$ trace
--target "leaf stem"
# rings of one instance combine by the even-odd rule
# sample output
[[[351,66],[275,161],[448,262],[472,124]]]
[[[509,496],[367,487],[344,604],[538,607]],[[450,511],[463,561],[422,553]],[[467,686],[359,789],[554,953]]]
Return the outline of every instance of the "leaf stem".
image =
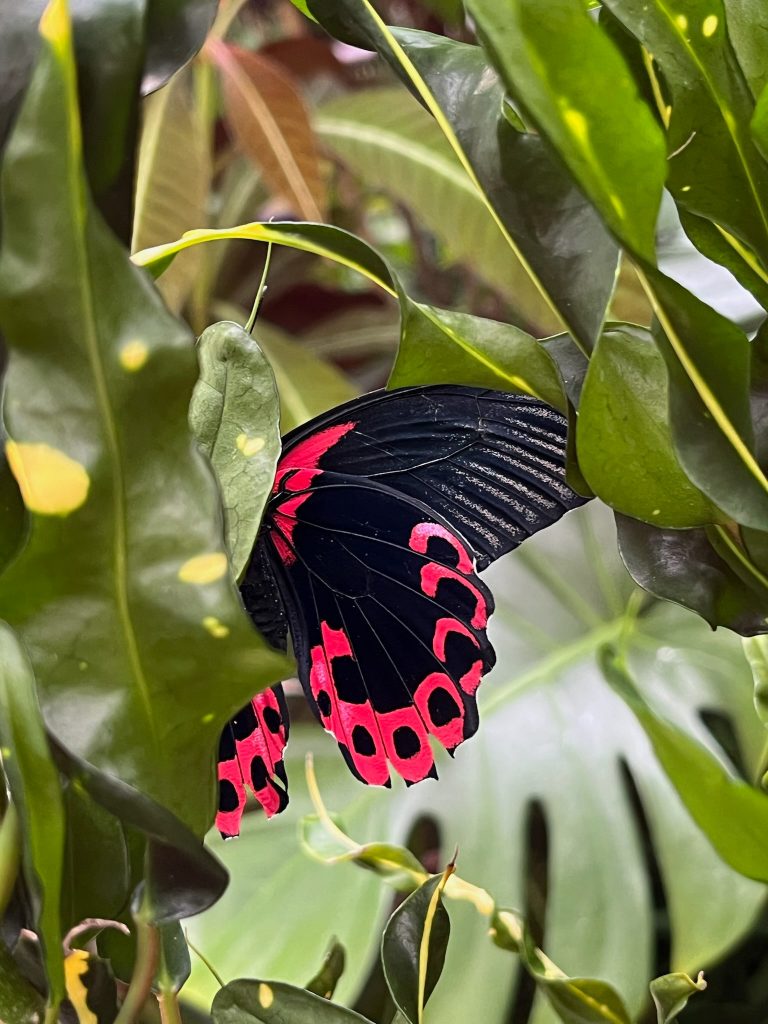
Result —
[[[160,938],[158,930],[144,918],[143,907],[133,916],[136,923],[137,949],[134,969],[126,996],[115,1020],[114,1024],[134,1024],[150,994],[160,956]]]
[[[267,242],[267,251],[260,281],[250,316],[244,328],[247,334],[251,334],[254,328],[260,306],[267,288],[266,282],[270,266],[273,241]]]
[[[161,1024],[182,1024],[182,1019],[178,1002],[178,996],[176,991],[172,987],[168,987],[161,985],[158,997],[158,1001],[160,1012]]]

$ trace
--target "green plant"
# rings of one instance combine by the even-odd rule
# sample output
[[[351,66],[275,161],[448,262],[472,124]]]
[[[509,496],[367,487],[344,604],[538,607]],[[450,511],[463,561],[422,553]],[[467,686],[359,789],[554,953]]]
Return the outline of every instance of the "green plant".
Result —
[[[663,879],[672,968],[650,986],[658,1022],[672,1020],[703,985],[688,976],[718,957],[754,923],[767,881],[764,704],[768,582],[764,312],[768,289],[768,20],[760,0],[607,0],[600,6],[575,0],[466,0],[476,39],[458,4],[429,3],[425,24],[442,19],[447,34],[389,26],[369,0],[294,0],[298,9],[337,39],[376,53],[383,89],[323,99],[313,123],[295,76],[273,55],[270,21],[248,20],[246,5],[205,0],[83,0],[9,13],[0,41],[9,71],[0,84],[0,325],[6,340],[0,601],[0,738],[8,795],[0,832],[0,1019],[15,1022],[75,1012],[81,1020],[150,1020],[155,996],[164,1022],[195,1014],[177,998],[191,971],[183,930],[220,971],[305,982],[335,927],[349,952],[339,995],[349,1001],[372,969],[359,1014],[331,1001],[344,961],[337,945],[305,988],[269,980],[229,982],[211,1001],[214,1023],[399,1020],[463,1020],[481,1003],[488,1020],[625,1021],[647,1019],[649,982],[663,957],[651,955],[654,874]],[[278,425],[293,426],[377,379],[387,366],[389,386],[454,382],[531,393],[569,415],[569,482],[616,512],[618,547],[638,589],[610,553],[611,525],[597,502],[497,567],[499,669],[487,690],[480,736],[434,792],[354,794],[319,755],[304,799],[303,846],[336,869],[311,866],[295,844],[295,817],[273,827],[251,815],[241,845],[203,844],[214,806],[213,755],[222,726],[253,692],[291,674],[293,664],[254,632],[234,586],[252,548],[279,454]],[[248,315],[262,261],[250,258],[254,241],[276,247],[269,295],[289,294],[307,256],[326,258],[313,286],[365,298],[295,338]],[[664,190],[699,259],[723,265],[755,301],[732,320],[669,275],[656,235]],[[386,898],[374,874],[409,893],[384,930],[379,997],[372,967]],[[198,964],[185,993],[207,1010],[215,986]],[[262,922],[258,949],[226,926],[235,913]],[[291,741],[298,760],[315,735],[300,723]],[[713,635],[684,608],[749,640]],[[358,901],[338,907],[337,871]],[[341,164],[330,180],[319,143]],[[139,95],[152,92],[138,139]],[[360,180],[389,198],[359,198]],[[281,210],[327,223],[268,218]],[[401,319],[396,353],[393,343],[392,301]],[[751,712],[752,667],[762,721]],[[322,802],[345,808],[343,829]],[[232,142],[216,141],[220,112]],[[593,922],[578,899],[603,907]],[[247,473],[229,455],[248,452]]]

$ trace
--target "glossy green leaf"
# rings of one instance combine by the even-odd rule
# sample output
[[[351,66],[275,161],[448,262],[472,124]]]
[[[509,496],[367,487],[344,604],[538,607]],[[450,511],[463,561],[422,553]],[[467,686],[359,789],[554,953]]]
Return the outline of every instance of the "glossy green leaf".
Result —
[[[2,166],[3,247],[0,256],[0,323],[10,350],[5,402],[11,464],[32,515],[30,542],[1,580],[0,609],[22,637],[34,665],[48,725],[69,749],[163,803],[200,835],[209,826],[214,810],[214,752],[222,725],[253,693],[290,672],[290,660],[269,650],[250,626],[231,578],[223,540],[219,498],[212,474],[188,431],[187,412],[195,376],[195,358],[189,333],[165,309],[144,275],[134,267],[89,202],[79,164],[76,89],[65,4],[55,0],[45,19],[41,58]]]
[[[751,123],[751,129],[754,140],[758,148],[764,157],[768,160],[768,84],[760,95],[754,111]]]
[[[681,469],[673,448],[667,417],[668,392],[667,371],[662,357],[648,332],[640,328],[617,326],[605,331],[592,354],[581,395],[577,428],[577,445],[579,465],[591,489],[604,501],[618,511],[658,526],[682,528],[712,523],[723,516],[690,482]]]
[[[65,856],[67,871],[63,886],[62,915],[65,930],[88,918],[115,919],[129,904],[132,886],[125,833],[120,821],[90,797],[81,785],[71,782],[63,789],[66,818],[66,833]]]
[[[566,403],[557,369],[547,352],[534,338],[511,325],[416,303],[402,295],[401,306],[403,313],[401,343],[388,383],[389,387],[423,384],[454,383],[516,391],[535,396],[564,412]]]
[[[26,653],[10,628],[0,622],[0,740],[2,744],[2,765],[22,826],[24,876],[33,900],[36,931],[40,940],[49,988],[49,1004],[57,1005],[66,993],[61,945],[62,933],[60,910],[64,864],[65,817],[59,777],[51,757],[35,689],[34,673]]]
[[[142,93],[146,95],[158,89],[200,49],[216,15],[219,0],[150,0],[147,7],[146,30],[146,50]]]
[[[334,933],[348,950],[348,965],[334,997],[352,1006],[370,970],[383,925],[392,908],[392,888],[346,858],[330,867],[306,858],[296,840],[296,821],[311,809],[304,782],[304,753],[314,751],[318,784],[326,806],[340,812],[346,830],[361,846],[406,844],[429,822],[440,840],[434,856],[446,861],[459,844],[461,876],[489,890],[502,906],[526,908],[531,843],[530,806],[539,804],[548,836],[545,953],[571,978],[602,978],[620,993],[634,1019],[648,1002],[648,983],[654,975],[653,950],[656,916],[648,862],[627,771],[638,790],[663,885],[670,929],[670,970],[694,972],[715,962],[750,929],[764,903],[765,889],[726,867],[682,807],[636,720],[604,680],[594,657],[602,642],[624,635],[631,647],[634,671],[644,692],[683,730],[723,758],[727,756],[703,722],[713,716],[731,726],[745,764],[756,764],[766,733],[752,706],[753,682],[738,639],[723,629],[713,634],[700,618],[667,602],[646,602],[637,618],[639,592],[625,611],[631,585],[616,556],[610,513],[594,501],[531,540],[483,574],[497,601],[491,627],[498,665],[479,688],[479,732],[450,756],[437,753],[438,779],[408,788],[395,779],[391,791],[359,786],[339,757],[336,745],[313,723],[293,722],[286,763],[291,785],[291,806],[275,820],[248,814],[238,843],[211,838],[211,846],[231,871],[231,886],[217,905],[190,922],[190,937],[226,980],[257,974],[302,985]],[[507,1024],[519,974],[517,961],[488,940],[488,920],[465,902],[451,900],[452,933],[444,974],[427,1007],[426,1021],[473,1021],[482,1007],[483,1024]],[[209,1006],[217,983],[196,963],[184,994],[197,1005]],[[553,1010],[536,996],[531,1024],[553,1024]],[[338,844],[326,853],[346,854]],[[237,941],[247,929],[250,942]]]
[[[11,471],[5,451],[7,438],[0,413],[0,568],[4,569],[18,553],[25,541],[29,525],[27,513],[18,484]]]
[[[391,995],[398,1010],[409,1024],[422,1024],[424,1007],[442,975],[450,934],[450,920],[441,895],[446,875],[440,874],[431,877],[407,897],[392,915],[382,935],[381,956],[385,979]]]
[[[191,75],[182,73],[155,95],[145,100],[136,174],[135,204],[131,243],[132,250],[138,250],[175,238],[188,229],[201,227],[207,223],[208,195],[212,173],[206,126],[200,112],[193,107]],[[165,274],[158,287],[170,309],[178,313],[185,304],[196,278],[202,271],[202,252],[196,251],[185,255]],[[183,176],[179,174],[180,166],[184,168]]]
[[[768,11],[761,0],[724,0],[728,27],[728,32],[739,62],[755,97],[760,96],[768,82]]]
[[[451,148],[486,202],[490,213],[522,265],[527,267],[546,299],[583,347],[589,350],[600,331],[611,294],[618,253],[597,216],[539,136],[513,128],[504,112],[504,89],[479,48],[423,32],[404,29],[388,29],[372,15],[370,6],[353,0],[336,0],[332,3],[315,3],[312,7],[320,22],[335,35],[355,28],[357,43],[377,50],[431,112]],[[573,237],[579,237],[579,247],[574,246]]]
[[[179,992],[188,979],[191,971],[191,964],[190,953],[181,924],[177,921],[160,926],[160,966],[158,970],[158,985],[162,991]]]
[[[576,0],[555,0],[548,4],[545,18],[536,0],[469,0],[467,7],[476,21],[485,46],[510,91],[547,137],[616,236],[632,251],[653,262],[655,249],[654,231],[666,170],[666,148],[662,132],[640,97],[621,53]]]
[[[225,515],[226,534],[233,574],[238,578],[249,560],[272,483],[281,448],[279,426],[279,405],[275,378],[269,363],[257,342],[237,323],[221,322],[207,328],[198,341],[200,376],[193,393],[189,412],[190,426],[204,452],[210,459],[219,481]]]
[[[706,748],[659,715],[640,694],[622,658],[612,648],[605,648],[601,656],[601,664],[607,679],[632,711],[648,735],[656,755],[692,818],[724,861],[744,875],[762,882],[768,881],[768,854],[764,840],[768,823],[768,795],[737,778]]]
[[[319,970],[305,986],[306,990],[326,999],[331,999],[344,970],[346,958],[345,948],[334,938],[331,942]]]
[[[215,997],[211,1009],[214,1024],[372,1024],[357,1013],[332,1003],[308,991],[279,982],[266,982],[254,980],[233,981],[220,990]]]
[[[219,861],[190,829],[166,808],[116,777],[99,770],[67,749],[55,737],[50,737],[53,755],[59,769],[72,783],[122,822],[149,840],[144,855],[144,880],[142,884],[148,899],[146,918],[160,925],[190,917],[209,907],[218,900],[227,886],[228,874]],[[128,834],[127,839],[135,845],[135,838]]]
[[[617,519],[620,554],[628,570],[637,583],[652,594],[697,612],[713,627],[724,626],[744,636],[765,632],[768,627],[768,598],[747,583],[720,555],[703,529],[674,530],[657,528],[619,514]]]
[[[315,814],[309,814],[302,819],[300,825],[300,835],[302,846],[309,855],[328,865],[352,862],[375,872],[395,888],[410,892],[425,881],[426,873],[417,858],[405,847],[383,842],[357,844],[347,838],[345,832],[328,827],[329,823]]]
[[[768,168],[758,152],[748,130],[755,102],[732,50],[723,0],[679,0],[672,11],[665,0],[655,0],[639,7],[633,0],[606,0],[610,11],[642,42],[658,64],[671,95],[668,135],[670,157],[667,186],[681,206],[720,225],[727,236],[735,236],[735,246],[744,245],[758,256],[765,270],[768,266]]]
[[[658,304],[656,311],[660,321],[654,327],[654,336],[666,361],[670,380],[669,418],[677,454],[687,475],[714,503],[738,522],[760,529],[768,528],[768,482],[754,454],[754,439],[749,398],[751,351],[747,337],[738,327],[670,278],[647,267],[644,272],[651,283]]]
[[[339,97],[319,108],[314,126],[321,140],[368,189],[383,190],[417,214],[420,223],[446,246],[448,259],[462,263],[503,296],[523,318],[541,334],[557,329],[560,324],[516,257],[433,118],[399,86],[364,90]]]
[[[686,1006],[691,996],[706,989],[706,984],[701,973],[695,982],[686,974],[680,972],[656,978],[651,982],[650,989],[657,1013],[657,1024],[667,1024],[676,1018]]]

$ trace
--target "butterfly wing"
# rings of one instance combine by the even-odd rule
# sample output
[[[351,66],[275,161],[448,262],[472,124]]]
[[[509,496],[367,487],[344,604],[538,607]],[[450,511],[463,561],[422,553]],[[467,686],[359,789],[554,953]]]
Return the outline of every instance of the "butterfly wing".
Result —
[[[226,726],[220,738],[217,767],[219,792],[216,826],[225,839],[238,835],[248,789],[253,793],[269,818],[283,810],[288,802],[288,785],[283,756],[289,733],[289,714],[282,685],[278,685],[255,696]],[[241,588],[241,594],[254,624],[273,646],[282,650],[286,649],[288,627],[281,597],[266,552],[262,546],[257,546],[249,563]]]
[[[258,550],[271,564],[289,618],[302,686],[321,723],[334,735],[352,771],[367,783],[388,784],[390,765],[410,783],[436,773],[427,737],[436,736],[450,752],[477,729],[475,690],[495,659],[485,631],[493,600],[476,572],[583,501],[564,482],[566,422],[555,410],[530,398],[471,388],[440,386],[380,393],[349,403],[287,436]]]

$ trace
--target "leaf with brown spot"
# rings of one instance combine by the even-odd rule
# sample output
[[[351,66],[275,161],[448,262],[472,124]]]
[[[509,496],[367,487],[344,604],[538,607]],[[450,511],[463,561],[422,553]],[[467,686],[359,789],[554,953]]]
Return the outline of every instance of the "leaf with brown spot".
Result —
[[[326,187],[321,169],[319,155],[306,106],[292,77],[273,61],[261,55],[211,39],[207,49],[220,70],[226,116],[239,149],[257,165],[272,191],[290,201],[296,213],[309,220],[321,221],[326,203]]]

